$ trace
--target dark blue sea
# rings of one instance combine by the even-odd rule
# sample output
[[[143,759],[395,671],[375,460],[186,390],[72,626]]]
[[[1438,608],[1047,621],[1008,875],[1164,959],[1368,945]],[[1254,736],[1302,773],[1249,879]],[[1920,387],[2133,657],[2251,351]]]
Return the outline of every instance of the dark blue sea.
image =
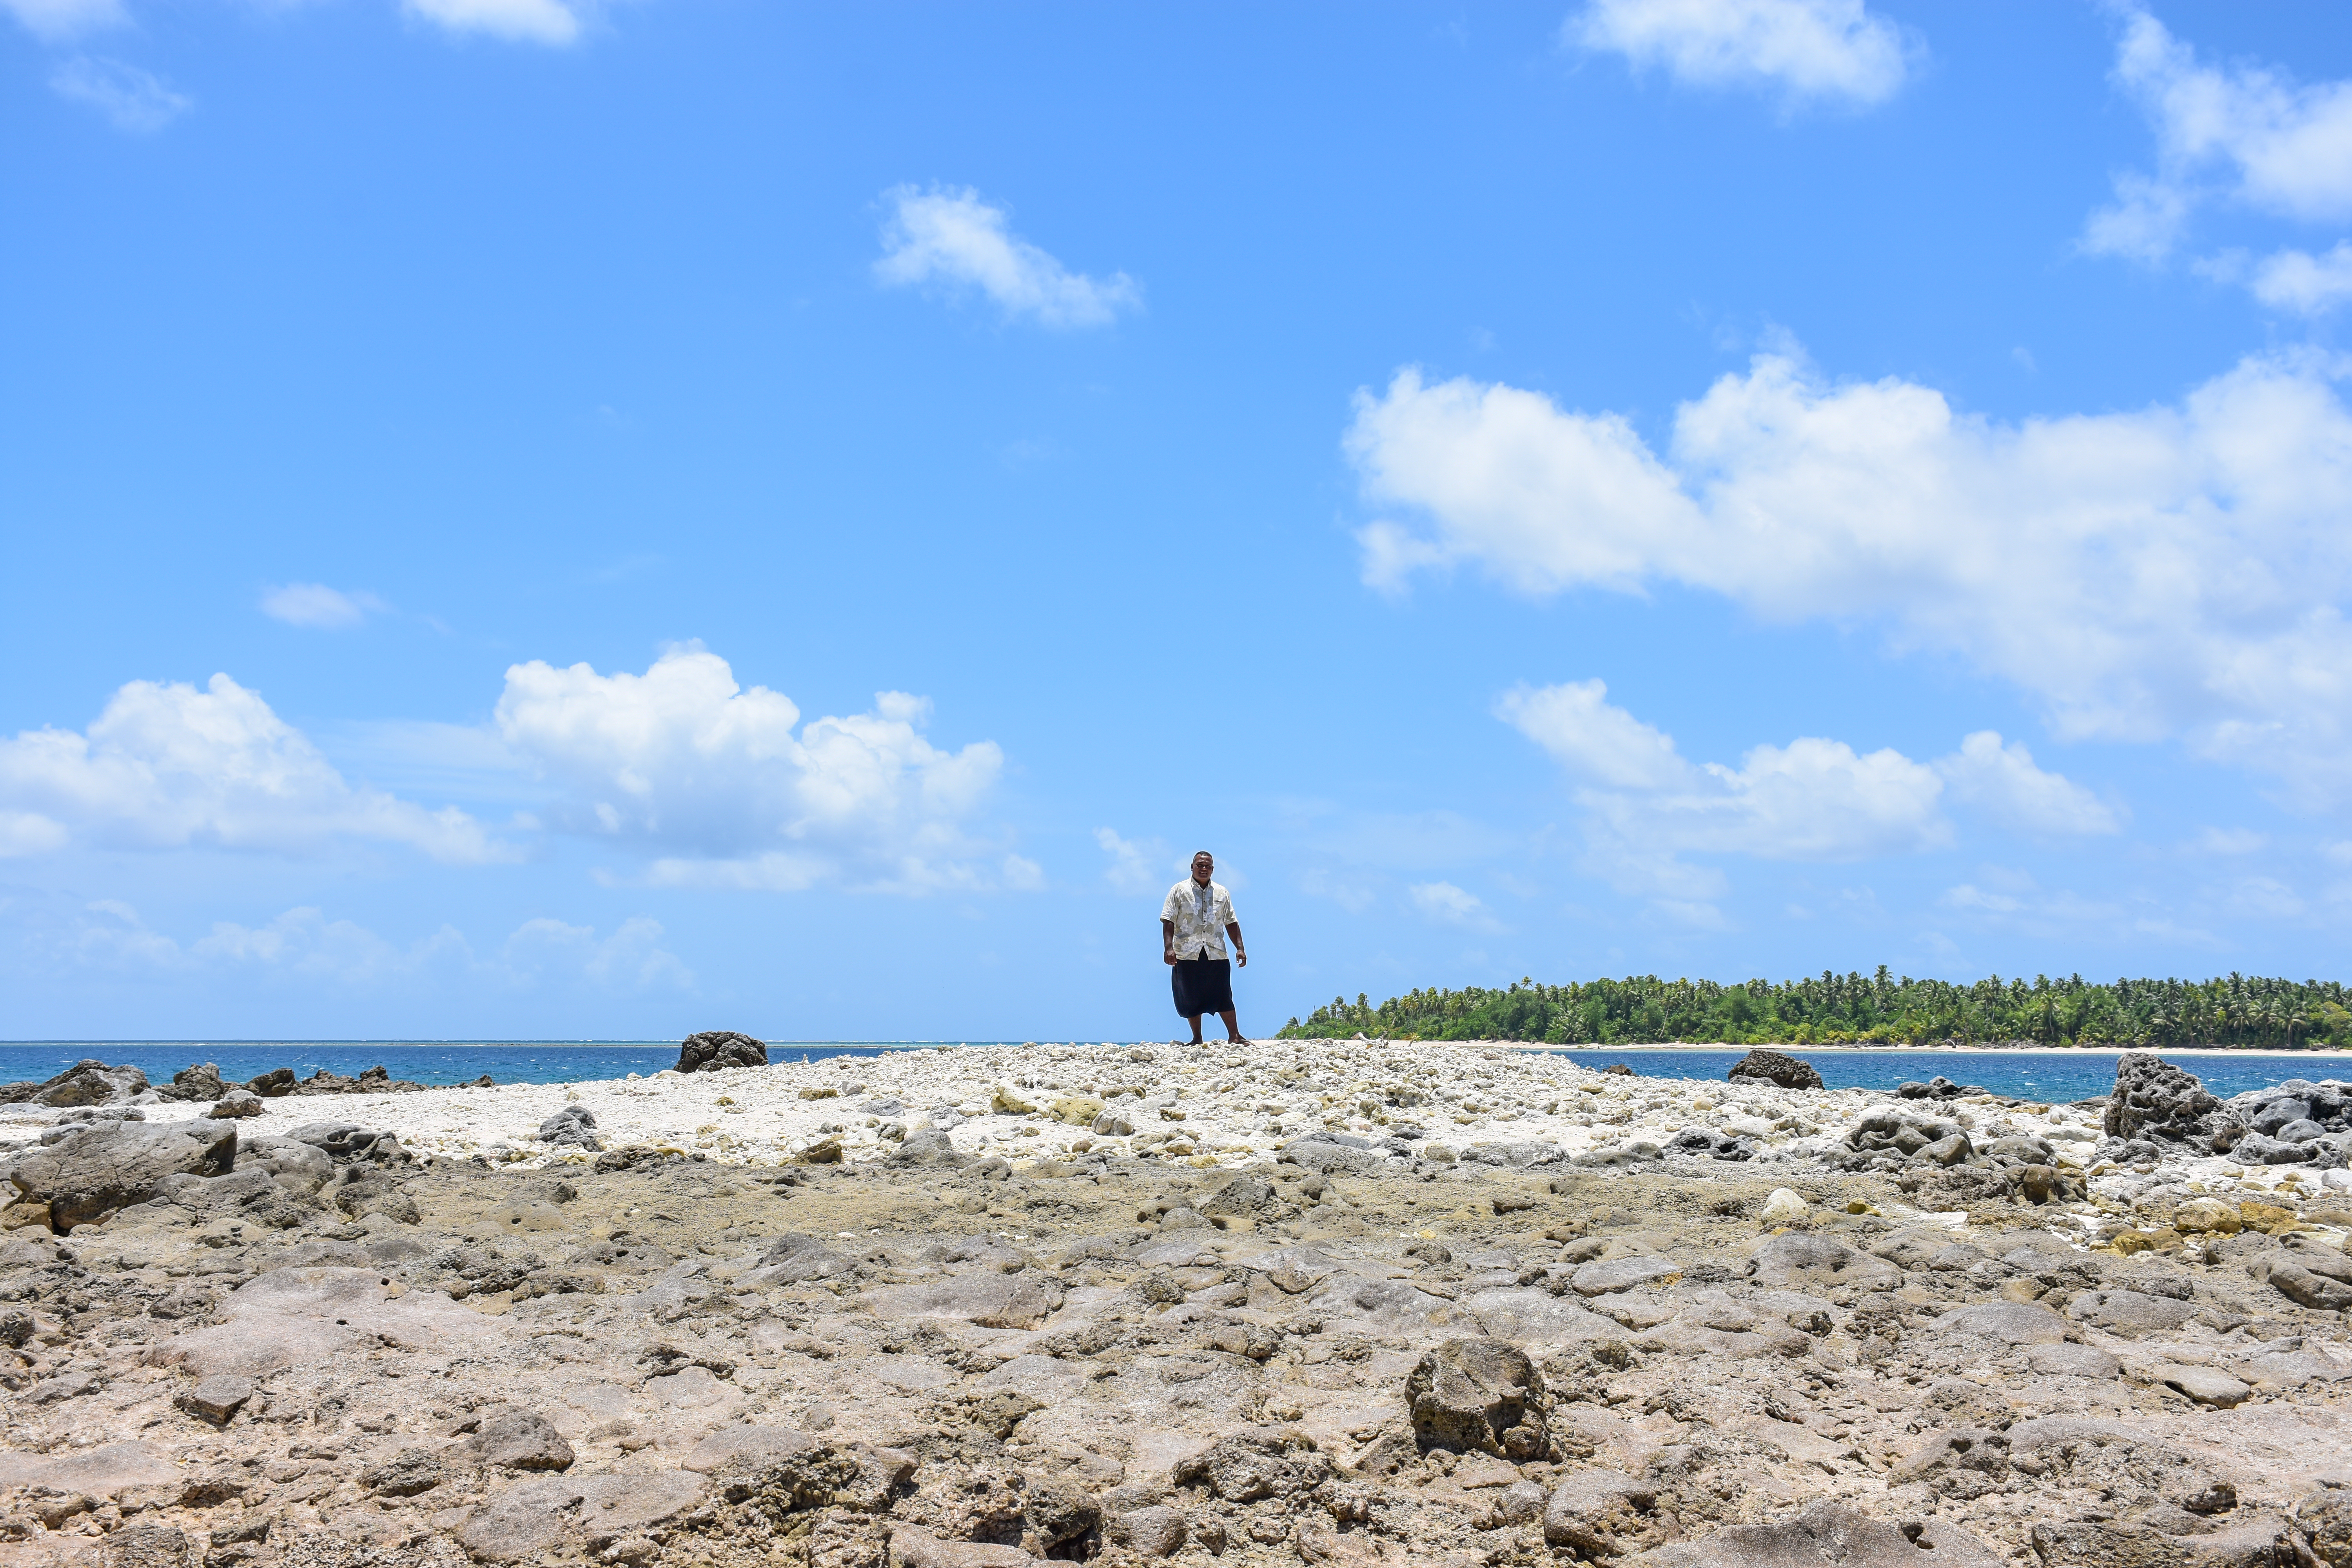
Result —
[[[677,1064],[676,1042],[303,1041],[19,1041],[0,1045],[0,1082],[47,1079],[84,1058],[137,1066],[154,1082],[199,1061],[215,1063],[225,1080],[239,1083],[282,1066],[305,1078],[322,1068],[347,1078],[381,1064],[395,1078],[432,1085],[469,1082],[487,1073],[497,1082],[564,1082],[652,1074]],[[2105,1094],[2112,1089],[2117,1052],[2084,1050],[2061,1053],[1815,1051],[1790,1052],[1814,1064],[1829,1088],[1885,1089],[1939,1074],[2018,1098],[2063,1102]],[[2352,1078],[2352,1053],[2321,1052],[2233,1054],[2178,1058],[2178,1062],[2221,1098],[2291,1079]],[[1620,1050],[1559,1051],[1587,1068],[1622,1062],[1642,1076],[1720,1079],[1744,1052]],[[926,1042],[770,1042],[771,1060],[787,1062],[926,1047]]]

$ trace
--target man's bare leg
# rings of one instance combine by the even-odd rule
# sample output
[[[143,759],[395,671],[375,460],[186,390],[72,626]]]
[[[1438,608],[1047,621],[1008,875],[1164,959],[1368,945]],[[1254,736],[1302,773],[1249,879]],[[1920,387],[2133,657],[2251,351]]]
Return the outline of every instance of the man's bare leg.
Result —
[[[1202,1016],[1195,1015],[1187,1016],[1186,1022],[1190,1025],[1192,1037],[1191,1043],[1196,1046],[1203,1044],[1202,1028]]]
[[[1229,1043],[1246,1044],[1251,1043],[1240,1035],[1237,1025],[1236,1013],[1234,1009],[1222,1012],[1219,1016],[1227,1030]],[[1196,1043],[1198,1038],[1198,1020],[1195,1020]]]

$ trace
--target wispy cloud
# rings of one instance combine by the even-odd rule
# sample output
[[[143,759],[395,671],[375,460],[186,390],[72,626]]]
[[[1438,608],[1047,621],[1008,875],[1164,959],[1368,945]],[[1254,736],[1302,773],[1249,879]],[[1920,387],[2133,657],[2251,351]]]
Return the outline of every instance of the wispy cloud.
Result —
[[[594,928],[543,917],[525,921],[488,955],[478,954],[462,932],[447,923],[404,945],[361,924],[307,905],[291,908],[257,925],[221,920],[190,942],[151,928],[135,907],[120,900],[98,900],[75,907],[5,910],[16,940],[16,957],[50,971],[70,965],[188,975],[233,972],[274,986],[310,984],[349,993],[467,983],[522,993],[561,987],[619,994],[695,990],[693,972],[664,944],[664,927],[651,917],[632,917],[601,937]]]
[[[562,46],[576,42],[583,28],[578,10],[554,0],[403,0],[404,10],[412,16],[454,32],[479,34],[506,40]]]
[[[110,58],[82,56],[60,63],[50,75],[50,87],[64,98],[93,107],[123,132],[142,133],[158,131],[193,106],[193,100],[170,89],[152,72]]]
[[[268,589],[259,603],[265,615],[289,625],[316,629],[346,629],[362,624],[371,614],[383,612],[390,607],[374,595],[363,592],[349,593],[314,583],[297,583]]]
[[[1141,288],[1122,271],[1100,279],[1068,270],[1055,257],[1010,231],[1008,208],[986,203],[974,189],[901,185],[884,194],[889,210],[881,231],[884,253],[874,264],[876,278],[886,286],[939,286],[952,293],[978,289],[1012,318],[1031,320],[1045,327],[1062,329],[1104,325],[1141,304]]]
[[[128,19],[118,0],[0,0],[0,11],[5,11],[35,36],[52,42],[68,39],[82,34],[121,25]]]
[[[1414,908],[1426,918],[1441,923],[1478,931],[1497,931],[1501,927],[1479,898],[1449,881],[1411,885],[1409,891]]]
[[[1111,859],[1103,875],[1117,892],[1136,897],[1164,890],[1162,882],[1172,883],[1177,874],[1168,868],[1173,854],[1165,841],[1155,837],[1139,841],[1129,841],[1110,827],[1098,827],[1094,835],[1097,844]]]

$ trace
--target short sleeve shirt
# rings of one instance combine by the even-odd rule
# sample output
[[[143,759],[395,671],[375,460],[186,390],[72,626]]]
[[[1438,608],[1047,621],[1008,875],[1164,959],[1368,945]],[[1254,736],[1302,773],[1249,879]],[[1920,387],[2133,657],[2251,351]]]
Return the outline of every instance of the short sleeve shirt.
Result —
[[[1179,959],[1208,958],[1223,960],[1228,954],[1223,928],[1235,920],[1229,892],[1222,884],[1212,881],[1205,889],[1188,876],[1172,887],[1164,901],[1161,919],[1173,925],[1172,950]]]

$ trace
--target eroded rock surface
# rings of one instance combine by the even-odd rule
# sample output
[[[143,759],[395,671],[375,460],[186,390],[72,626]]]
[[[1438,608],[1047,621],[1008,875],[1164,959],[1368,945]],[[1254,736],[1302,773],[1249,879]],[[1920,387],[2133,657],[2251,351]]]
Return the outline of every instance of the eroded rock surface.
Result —
[[[1039,1563],[1730,1565],[2319,1563],[2352,1568],[2344,1210],[2324,1166],[2236,1167],[2172,1142],[2148,1171],[2106,1160],[2099,1114],[1942,1095],[1931,1104],[1758,1085],[1631,1081],[1550,1063],[1551,1087],[1504,1100],[1517,1060],[1439,1047],[1271,1047],[1255,1058],[1041,1047],[1033,1061],[810,1064],[514,1095],[512,1158],[428,1156],[439,1107],[496,1103],[462,1089],[338,1101],[349,1120],[282,1125],[292,1089],[238,1122],[184,1119],[209,1105],[18,1107],[40,1138],[14,1156],[39,1192],[112,1192],[67,1229],[24,1218],[0,1238],[0,1563],[282,1568],[562,1562],[710,1568]],[[1986,1180],[1991,1158],[1853,1147],[1853,1130],[1887,1113],[1945,1123],[1978,1152],[2030,1138],[2074,1172],[2074,1197]],[[1597,1137],[1622,1137],[1615,1114],[1697,1118],[1752,1157],[1693,1152],[1591,1165],[1549,1125],[1587,1114]],[[808,1119],[812,1142],[729,1160],[714,1131],[754,1082]],[[533,1136],[572,1092],[596,1103],[603,1152]],[[1225,1093],[1284,1106],[1263,1148],[1226,1133]],[[2316,1083],[2263,1108],[2281,1131],[2336,1112]],[[37,1173],[121,1169],[167,1129],[173,1158],[113,1183]],[[914,1068],[971,1074],[968,1099],[924,1090]],[[666,1104],[684,1106],[674,1135],[644,1127]],[[887,1157],[928,1138],[938,1158]]]

